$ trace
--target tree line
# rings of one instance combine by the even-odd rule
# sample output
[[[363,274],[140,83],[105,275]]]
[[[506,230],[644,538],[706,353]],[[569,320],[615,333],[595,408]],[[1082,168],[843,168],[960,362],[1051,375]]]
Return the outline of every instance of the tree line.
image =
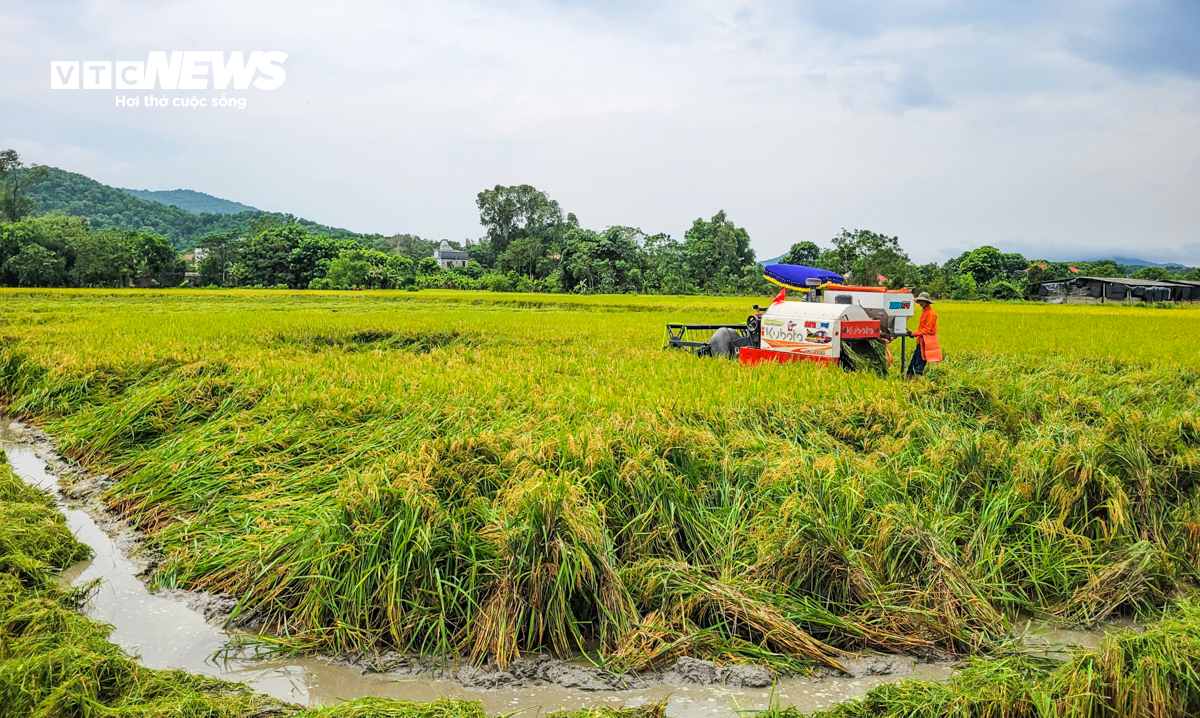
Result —
[[[14,151],[0,152],[0,283],[9,286],[147,286],[276,287],[296,289],[437,288],[545,292],[699,294],[767,294],[775,290],[763,277],[747,232],[720,210],[709,219],[697,218],[680,240],[628,226],[588,229],[544,192],[528,185],[498,186],[478,193],[476,203],[484,236],[450,245],[468,253],[468,266],[444,270],[432,256],[439,243],[413,235],[359,235],[299,221],[289,215],[258,213],[230,225],[215,224],[195,241],[194,250],[185,257],[176,251],[169,238],[151,228],[120,228],[64,213],[60,207],[39,216],[40,202],[28,189],[45,178],[46,169],[24,167]],[[1028,296],[1036,282],[1074,275],[1200,278],[1196,270],[1123,267],[1111,261],[1069,264],[1033,260],[985,245],[943,263],[914,264],[896,238],[868,230],[843,230],[824,247],[810,241],[797,242],[777,262],[821,267],[840,273],[852,283],[914,288],[942,299],[1018,299]]]

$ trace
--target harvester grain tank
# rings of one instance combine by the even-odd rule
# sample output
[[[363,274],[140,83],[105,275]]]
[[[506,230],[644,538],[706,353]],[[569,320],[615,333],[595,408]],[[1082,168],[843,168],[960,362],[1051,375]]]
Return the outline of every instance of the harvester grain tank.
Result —
[[[744,324],[667,324],[667,346],[689,349],[698,355],[737,358],[742,364],[751,365],[767,362],[809,361],[855,369],[863,361],[882,356],[886,351],[884,342],[908,336],[907,321],[914,313],[914,300],[910,290],[843,285],[841,275],[820,269],[795,265],[772,265],[765,268],[764,277],[784,288],[774,302],[764,308],[757,306]],[[788,301],[785,294],[789,290],[800,292],[801,299]],[[877,368],[887,366],[882,360],[874,363]]]

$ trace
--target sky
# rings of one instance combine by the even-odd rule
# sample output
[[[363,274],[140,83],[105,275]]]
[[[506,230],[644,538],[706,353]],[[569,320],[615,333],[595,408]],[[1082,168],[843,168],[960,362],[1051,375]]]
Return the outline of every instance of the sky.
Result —
[[[1200,265],[1200,3],[1195,0],[1012,0],[666,1],[600,0],[257,2],[242,0],[0,0],[0,148],[16,148],[26,162],[53,165],[121,188],[194,190],[352,230],[461,240],[482,236],[474,196],[495,185],[533,184],[593,229],[622,224],[681,238],[694,220],[722,211],[748,231],[758,257],[775,257],[805,239],[826,247],[842,227],[894,234],[916,262],[940,261],[984,244],[1047,259],[1089,259],[1112,255]],[[145,60],[151,51],[284,51],[286,78],[279,88],[224,92],[247,101],[245,108],[117,107],[116,97],[148,92],[50,89],[51,61]],[[158,97],[218,99],[224,93],[157,90]]]

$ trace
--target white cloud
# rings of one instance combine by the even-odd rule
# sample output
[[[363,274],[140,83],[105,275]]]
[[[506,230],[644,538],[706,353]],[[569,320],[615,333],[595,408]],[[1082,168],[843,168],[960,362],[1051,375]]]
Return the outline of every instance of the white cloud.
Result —
[[[0,93],[14,106],[0,131],[32,161],[56,164],[119,186],[187,188],[352,229],[457,238],[479,235],[473,195],[491,184],[527,182],[547,191],[589,226],[629,224],[681,236],[694,218],[723,209],[749,229],[759,256],[775,256],[796,240],[827,241],[842,225],[898,234],[915,259],[934,260],[981,243],[1127,247],[1165,256],[1197,238],[1200,153],[1200,83],[1181,75],[1131,76],[1068,51],[1068,28],[1047,20],[1030,23],[902,23],[854,36],[809,23],[782,4],[674,3],[616,13],[594,6],[538,2],[328,3],[155,3],[112,0],[0,10],[26,29],[1,43]],[[250,108],[239,113],[114,109],[110,93],[50,93],[45,80],[49,59],[135,59],[155,49],[280,49],[289,53],[287,82],[278,91],[249,93]]]

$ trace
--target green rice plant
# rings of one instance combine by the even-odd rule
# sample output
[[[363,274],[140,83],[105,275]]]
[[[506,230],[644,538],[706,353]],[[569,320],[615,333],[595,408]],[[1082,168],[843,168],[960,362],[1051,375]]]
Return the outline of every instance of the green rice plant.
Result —
[[[285,717],[319,718],[484,718],[484,711],[479,703],[443,700],[425,704],[372,698],[309,711],[252,692],[245,686],[173,670],[152,670],[139,665],[135,658],[106,640],[112,628],[78,613],[95,585],[66,590],[54,579],[51,567],[64,567],[91,556],[90,550],[74,538],[48,495],[19,481],[0,452],[0,567],[0,718],[84,718],[90,716],[120,716],[124,718],[165,718],[169,716],[203,716],[207,718]],[[35,515],[40,538],[24,522]]]
[[[548,643],[559,655],[566,656],[583,646],[585,624],[594,615],[597,626],[587,626],[605,648],[610,648],[618,637],[626,633],[638,618],[637,611],[614,564],[613,550],[598,512],[588,502],[580,484],[569,475],[550,476],[541,472],[502,491],[497,500],[498,515],[480,532],[493,546],[497,559],[496,575],[486,593],[488,597],[468,630],[469,653],[477,660],[491,656],[502,667],[519,654],[519,648],[534,649]],[[580,603],[587,607],[580,616]]]
[[[152,576],[157,585],[227,592],[240,600],[235,622],[252,616],[267,623],[276,651],[349,653],[397,650],[503,663],[526,651],[595,651],[612,666],[654,665],[683,654],[805,668],[863,649],[986,655],[1003,650],[1011,613],[1028,612],[1093,623],[1114,612],[1151,614],[1196,588],[1200,543],[1200,365],[1189,338],[1200,324],[1200,311],[945,303],[939,306],[947,361],[920,383],[800,365],[748,367],[661,350],[656,340],[666,321],[741,321],[753,299],[512,295],[464,292],[273,292],[5,291],[0,306],[0,407],[48,430],[68,454],[113,479],[102,497],[165,558]],[[1154,345],[1110,341],[1134,330],[1158,337]]]
[[[1055,702],[1046,694],[1046,680],[1054,665],[1049,661],[1021,656],[987,659],[975,659],[957,672],[948,682],[906,681],[880,686],[859,698],[841,703],[829,709],[811,715],[841,718],[960,718],[983,716],[991,718],[1050,718],[1057,715]],[[763,718],[800,718],[800,713],[794,709],[783,708],[758,713]]]
[[[1006,718],[1092,718],[1099,716],[1141,716],[1157,718],[1180,718],[1197,715],[1200,705],[1200,611],[1194,601],[1185,601],[1158,621],[1141,630],[1110,633],[1098,649],[1081,649],[1062,662],[1020,654],[988,659],[974,658],[946,682],[904,681],[875,688],[860,699],[849,701],[814,715],[842,718],[957,718],[963,716],[994,716]],[[764,716],[799,716],[793,709],[764,711]]]
[[[921,576],[920,588],[902,588],[897,595],[901,601],[907,600],[911,608],[927,611],[937,616],[940,627],[948,636],[969,643],[965,648],[978,650],[1007,633],[1007,621],[989,598],[989,587],[974,579],[961,564],[959,551],[947,537],[961,530],[958,526],[942,526],[912,506],[890,505],[884,508],[875,539],[873,556],[879,574],[892,583],[906,586],[914,584],[913,576]],[[957,517],[944,520],[956,523]]]
[[[626,581],[639,604],[646,606],[655,615],[648,628],[677,628],[702,627],[725,631],[732,637],[755,643],[778,654],[796,656],[835,668],[841,667],[836,659],[841,652],[815,639],[798,624],[796,612],[804,608],[789,610],[785,603],[755,584],[730,576],[711,577],[686,564],[655,560],[632,566],[625,573]],[[624,666],[642,668],[663,657],[663,650],[653,645],[654,634],[643,633],[634,644],[627,643],[616,659]],[[814,607],[804,607],[824,618],[826,613]]]
[[[631,708],[617,708],[605,706],[597,708],[582,709],[573,711],[558,711],[549,713],[548,718],[664,718],[667,699],[658,701]]]
[[[1092,625],[1122,609],[1128,612],[1150,612],[1156,607],[1166,604],[1176,583],[1171,557],[1160,546],[1144,541],[1120,548],[1115,555],[1100,556],[1099,563],[1103,568],[1097,570],[1087,583],[1079,587],[1069,599],[1049,608],[1049,612],[1073,622]]]
[[[1200,607],[1193,601],[1185,601],[1178,609],[1142,631],[1123,632],[1109,636],[1098,650],[1075,653],[1051,677],[1046,691],[1057,700],[1059,714],[1073,718],[1107,714],[1169,718],[1197,715],[1200,711]]]
[[[27,486],[16,477],[0,451],[0,683],[0,718],[35,716],[53,717],[116,714],[124,716],[200,715],[243,716],[261,706],[276,702],[254,696],[246,688],[176,672],[147,671],[105,638],[111,629],[76,612],[91,588],[64,590],[52,578],[51,567],[62,568],[90,557],[92,551],[74,538],[47,494]]]
[[[15,475],[7,461],[7,457],[0,450],[0,560],[31,562],[61,569],[87,559],[92,555],[90,549],[76,540],[67,527],[65,517],[57,511],[49,494],[26,484]]]
[[[842,343],[842,365],[846,370],[872,372],[882,377],[886,377],[888,369],[888,350],[887,345],[879,341],[871,340],[847,340]]]
[[[486,714],[481,703],[473,701],[461,701],[444,699],[423,703],[374,698],[363,698],[326,707],[307,710],[299,714],[302,718],[486,718]]]

